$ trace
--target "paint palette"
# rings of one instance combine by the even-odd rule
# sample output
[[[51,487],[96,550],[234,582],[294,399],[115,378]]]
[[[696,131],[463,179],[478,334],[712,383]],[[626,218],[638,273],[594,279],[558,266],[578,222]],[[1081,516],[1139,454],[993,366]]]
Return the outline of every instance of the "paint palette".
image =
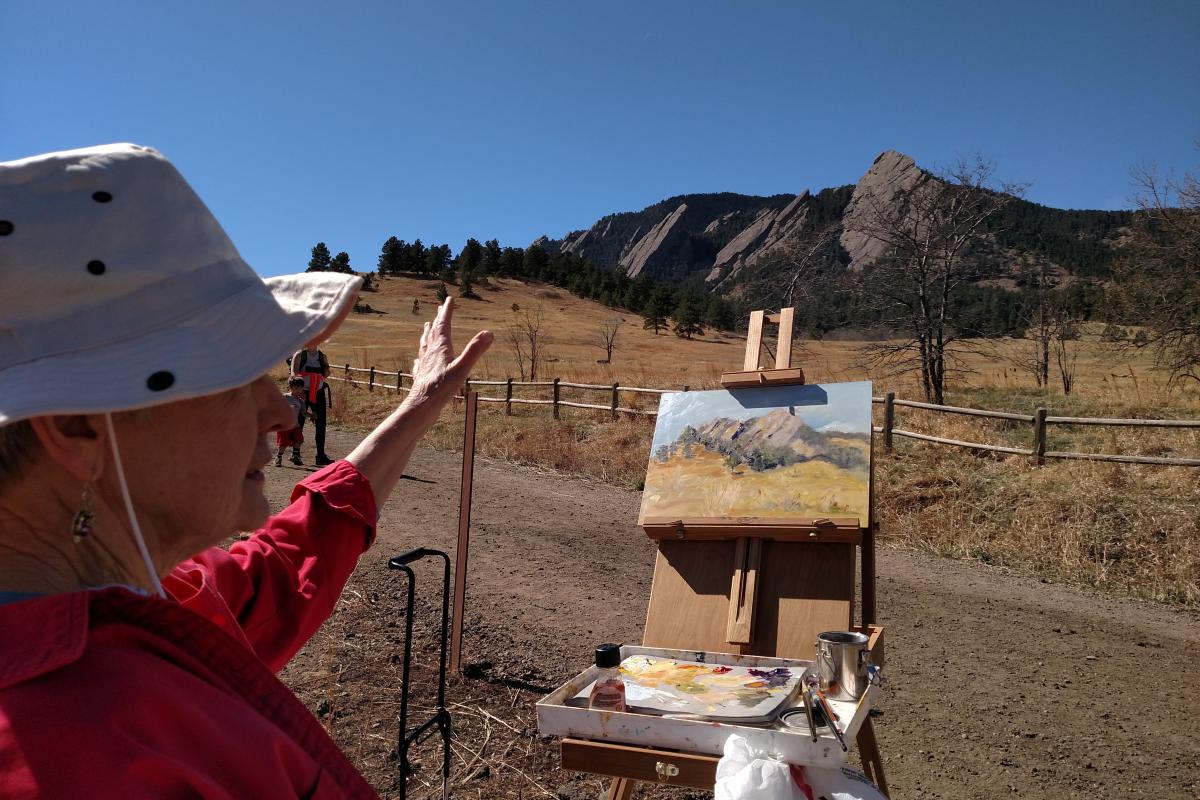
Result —
[[[628,712],[591,710],[588,706],[589,693],[601,670],[592,664],[537,703],[538,730],[544,735],[721,756],[728,736],[735,733],[745,738],[751,746],[772,753],[788,764],[836,767],[845,762],[845,754],[831,730],[821,727],[815,741],[805,721],[799,729],[786,726],[779,717],[799,702],[798,685],[805,673],[814,670],[812,661],[749,655],[625,645],[621,646],[623,677],[627,690]],[[851,743],[867,717],[879,689],[871,685],[857,703],[829,700],[846,741]]]
[[[679,660],[648,655],[632,655],[621,661],[620,672],[626,687],[626,701],[630,710],[643,713],[692,715],[708,720],[750,723],[771,721],[796,689],[803,672],[785,667],[761,668]]]

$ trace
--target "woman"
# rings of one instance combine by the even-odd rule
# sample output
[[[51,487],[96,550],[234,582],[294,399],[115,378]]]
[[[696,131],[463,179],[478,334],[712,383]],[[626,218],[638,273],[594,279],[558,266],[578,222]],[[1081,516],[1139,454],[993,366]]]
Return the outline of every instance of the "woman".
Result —
[[[330,368],[327,357],[319,348],[319,343],[314,340],[295,353],[290,360],[290,374],[303,380],[306,399],[306,410],[312,412],[315,436],[316,454],[314,463],[318,466],[324,466],[333,462],[325,452],[326,415],[327,408],[325,379],[330,375]],[[303,427],[303,417],[300,425]]]
[[[306,342],[327,337],[353,305],[358,277],[320,273],[262,280],[243,262],[215,220],[170,163],[148,147],[113,145],[0,163],[0,798],[94,797],[315,798],[371,797],[375,794],[307,710],[274,676],[329,615],[359,555],[371,544],[377,515],[419,440],[492,340],[484,331],[454,357],[448,301],[422,334],[412,391],[395,412],[347,456],[297,484],[289,507],[269,519],[261,469],[270,458],[267,434],[294,425],[292,412],[265,371]],[[258,530],[225,551],[216,545],[236,531]]]

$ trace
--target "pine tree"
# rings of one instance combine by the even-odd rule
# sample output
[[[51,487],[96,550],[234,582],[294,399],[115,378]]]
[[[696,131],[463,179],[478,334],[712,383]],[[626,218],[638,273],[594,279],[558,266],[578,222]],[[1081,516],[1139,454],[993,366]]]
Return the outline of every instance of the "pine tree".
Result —
[[[422,241],[418,238],[404,250],[402,261],[402,269],[405,271],[420,274],[426,271],[426,265],[427,251]]]
[[[703,335],[704,331],[701,321],[702,312],[700,302],[690,293],[682,296],[672,315],[674,323],[673,332],[680,337],[690,339],[696,335]]]
[[[532,245],[524,251],[523,266],[523,274],[527,279],[538,280],[544,280],[549,263],[548,255],[540,246]]]
[[[673,302],[672,292],[667,286],[659,285],[652,290],[641,312],[644,319],[644,329],[653,329],[657,336],[661,330],[669,329],[668,318],[671,313]]]
[[[403,267],[401,262],[403,252],[407,247],[403,241],[393,236],[387,239],[383,245],[377,263],[377,270],[379,275],[384,276],[394,275],[400,272]]]
[[[353,272],[350,263],[350,257],[345,251],[341,251],[334,256],[329,267],[331,271],[348,274]]]
[[[714,294],[709,297],[702,322],[708,327],[723,330],[733,330],[736,321],[734,309],[731,303],[721,296]]]
[[[491,276],[498,276],[501,272],[501,261],[503,256],[503,252],[497,239],[485,241],[484,246],[482,265],[482,273],[484,277]]]
[[[478,295],[474,291],[474,276],[472,272],[464,270],[460,274],[460,281],[459,296],[465,298],[477,299]]]
[[[473,288],[477,280],[483,257],[483,248],[476,239],[470,237],[456,260],[460,281],[460,296],[470,298],[478,297],[474,293]]]
[[[328,248],[324,242],[319,242],[311,249],[311,256],[306,272],[326,271],[330,271],[331,267],[331,256]]]
[[[430,274],[438,276],[444,282],[454,282],[454,276],[450,256],[450,249],[448,245],[435,245],[428,249],[426,257],[426,271]]]

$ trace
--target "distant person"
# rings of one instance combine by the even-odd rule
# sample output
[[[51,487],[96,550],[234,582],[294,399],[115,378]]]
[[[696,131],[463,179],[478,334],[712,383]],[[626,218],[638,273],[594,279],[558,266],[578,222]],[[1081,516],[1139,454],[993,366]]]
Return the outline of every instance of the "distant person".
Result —
[[[290,377],[288,384],[288,392],[284,395],[284,399],[293,410],[296,423],[295,427],[289,430],[281,430],[276,432],[277,452],[275,462],[275,466],[282,466],[282,459],[285,448],[291,446],[291,463],[298,465],[303,465],[300,454],[300,446],[303,442],[303,435],[302,428],[305,416],[314,414],[307,407],[304,392],[304,379],[299,377]]]
[[[305,347],[294,354],[291,363],[292,376],[303,378],[306,401],[306,408],[312,412],[315,432],[314,438],[316,449],[315,465],[321,467],[332,463],[325,450],[327,397],[326,393],[325,380],[331,372],[326,354],[319,350],[317,342],[309,342]]]

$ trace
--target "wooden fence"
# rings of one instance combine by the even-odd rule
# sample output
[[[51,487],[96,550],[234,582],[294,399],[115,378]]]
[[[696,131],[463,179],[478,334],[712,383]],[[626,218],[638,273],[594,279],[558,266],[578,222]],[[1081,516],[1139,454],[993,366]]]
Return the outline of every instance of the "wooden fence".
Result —
[[[883,447],[890,452],[895,436],[980,451],[1029,456],[1038,467],[1048,459],[1077,459],[1123,463],[1200,467],[1200,458],[1178,458],[1046,450],[1047,428],[1051,425],[1076,425],[1200,429],[1200,420],[1094,418],[1053,416],[1044,408],[1037,408],[1034,414],[1022,414],[933,404],[896,398],[893,392],[881,397],[873,397],[871,402],[883,405],[883,426],[875,426],[874,431],[883,435]],[[550,405],[554,419],[560,418],[561,407],[608,411],[614,420],[621,414],[656,416],[658,411],[620,406],[620,393],[660,395],[665,393],[690,389],[686,385],[678,389],[644,388],[611,384],[590,384],[567,382],[557,378],[550,381],[515,381],[510,378],[506,380],[470,380],[467,387],[504,387],[504,397],[479,396],[479,402],[505,403],[505,413],[511,415],[513,404]],[[896,407],[920,409],[934,412],[1004,420],[1032,425],[1030,448],[1012,447],[938,437],[896,427]],[[412,379],[411,374],[347,365],[336,368],[344,374],[340,377],[331,375],[329,380],[364,386],[371,392],[377,388],[401,392],[410,390],[403,381]],[[608,403],[581,403],[562,399],[562,388],[607,392]],[[551,389],[551,399],[513,397],[513,387],[539,387]],[[367,380],[354,379],[354,373],[367,375]]]

